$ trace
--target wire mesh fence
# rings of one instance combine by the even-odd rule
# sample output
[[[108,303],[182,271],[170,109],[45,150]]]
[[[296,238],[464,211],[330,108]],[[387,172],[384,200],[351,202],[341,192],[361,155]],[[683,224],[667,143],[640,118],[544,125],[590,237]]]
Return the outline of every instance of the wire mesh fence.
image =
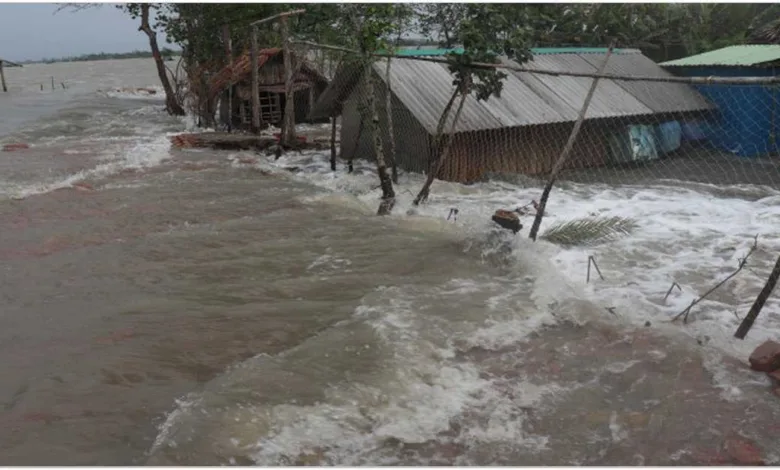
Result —
[[[413,50],[400,52],[401,57],[364,61],[356,54],[329,51],[327,63],[322,58],[318,67],[327,65],[329,85],[312,104],[309,120],[321,120],[337,116],[341,121],[339,157],[344,160],[376,158],[373,131],[381,133],[383,155],[405,171],[426,173],[449,139],[450,152],[436,177],[445,180],[468,184],[489,179],[522,179],[531,184],[543,184],[559,157],[573,127],[593,78],[576,74],[595,73],[605,53],[556,51],[537,55],[533,61],[520,67],[525,71],[504,70],[501,93],[481,102],[472,94],[466,96],[456,122],[459,100],[442,51],[429,51],[429,55]],[[778,83],[734,83],[690,84],[678,81],[661,81],[671,75],[637,51],[625,50],[612,55],[606,73],[615,78],[600,79],[579,133],[559,179],[588,183],[633,184],[674,180],[721,185],[750,184],[776,187],[780,184]],[[313,57],[315,48],[297,43],[296,52]],[[641,81],[630,75],[631,70],[638,76],[648,76],[659,81]]]
[[[573,249],[560,256],[578,258],[566,265],[581,268],[584,282],[590,258],[598,259],[603,276],[592,276],[588,285],[611,297],[610,313],[654,307],[686,321],[697,315],[737,328],[735,310],[748,310],[772,268],[780,242],[775,227],[780,215],[776,208],[780,178],[777,135],[778,82],[775,78],[691,77],[673,75],[637,51],[623,49],[611,55],[598,82],[569,155],[557,177],[541,232],[544,240]],[[448,67],[446,51],[408,49],[386,57],[365,57],[356,52],[294,42],[290,51],[327,79],[325,86],[305,88],[305,77],[296,78],[296,122],[302,135],[335,140],[337,163],[328,167],[342,174],[322,183],[372,199],[379,191],[378,156],[391,176],[400,173],[395,192],[402,206],[408,205],[433,167],[437,179],[467,185],[492,181],[474,188],[445,184],[432,187],[430,204],[419,210],[449,218],[455,206],[460,223],[488,225],[493,212],[519,212],[526,233],[543,190],[570,137],[594,79],[604,62],[606,50],[584,52],[570,49],[538,50],[531,62],[520,64],[502,61],[502,92],[485,100],[458,91]],[[754,245],[758,234],[758,246],[743,271],[721,283]],[[300,160],[305,165],[330,157],[329,151],[316,151]],[[774,317],[766,320],[777,326],[778,302],[769,300]],[[618,230],[628,235],[615,238],[600,236]],[[307,110],[299,120],[298,107]]]

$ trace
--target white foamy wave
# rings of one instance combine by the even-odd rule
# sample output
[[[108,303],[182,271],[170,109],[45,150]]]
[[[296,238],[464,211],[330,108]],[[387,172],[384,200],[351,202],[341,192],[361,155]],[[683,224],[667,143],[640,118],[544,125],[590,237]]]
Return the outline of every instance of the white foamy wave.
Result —
[[[306,270],[310,272],[317,272],[323,274],[338,271],[350,272],[349,267],[352,263],[349,259],[340,258],[330,254],[331,249],[329,248],[327,253],[319,257],[308,266]]]
[[[164,90],[161,86],[148,86],[146,87],[136,87],[132,88],[128,87],[100,90],[99,92],[110,98],[125,99],[141,99],[145,100],[154,99],[164,101],[165,97]]]
[[[780,337],[780,302],[770,299],[746,341],[734,340],[733,333],[763,284],[780,248],[780,233],[775,229],[780,223],[780,193],[770,188],[746,185],[729,187],[669,181],[660,181],[651,185],[560,184],[551,195],[541,232],[556,223],[590,216],[627,217],[636,221],[639,227],[624,239],[594,247],[563,248],[544,243],[520,243],[526,231],[521,232],[512,251],[519,257],[537,256],[538,266],[554,264],[557,275],[545,268],[549,280],[537,283],[541,290],[533,295],[544,296],[543,289],[563,279],[583,297],[593,301],[622,319],[637,324],[667,322],[735,269],[758,235],[760,249],[753,254],[746,269],[712,296],[694,307],[687,326],[673,326],[696,338],[707,335],[720,350],[745,358],[760,341]],[[396,189],[397,201],[391,218],[407,219],[409,214],[446,221],[453,207],[458,209],[457,220],[436,228],[487,233],[493,225],[489,218],[496,209],[521,207],[540,197],[541,188],[526,187],[498,181],[468,185],[435,181],[429,201],[419,207],[412,207],[412,201],[423,182],[423,175],[402,173]],[[355,159],[353,173],[347,173],[344,162],[339,159],[337,172],[330,171],[329,155],[324,152],[288,153],[277,160],[263,159],[257,165],[287,177],[310,182],[330,192],[349,194],[370,208],[378,205],[380,197],[374,163]],[[589,283],[585,282],[589,256],[593,256],[606,279],[600,281],[595,273]],[[674,281],[678,285],[665,300],[665,294]],[[528,217],[523,221],[527,230],[533,219]],[[548,298],[559,294],[555,288]]]
[[[72,187],[77,183],[87,180],[103,178],[127,169],[142,169],[156,166],[170,158],[170,145],[169,136],[164,135],[148,140],[136,140],[131,145],[114,147],[101,157],[102,162],[91,168],[80,171],[55,181],[28,183],[0,182],[0,196],[15,199],[20,199],[61,189]]]
[[[436,287],[412,286],[382,287],[365,297],[353,318],[276,357],[261,356],[233,369],[208,387],[208,391],[168,418],[152,451],[152,462],[164,461],[166,452],[189,452],[206,443],[224,459],[248,457],[261,465],[289,464],[308,459],[317,464],[342,465],[432,463],[437,459],[422,455],[400,456],[397,445],[439,448],[458,446],[461,465],[482,461],[486,448],[544,450],[548,438],[528,432],[524,409],[532,406],[540,410],[568,391],[560,385],[531,383],[520,372],[513,377],[487,375],[480,365],[460,355],[481,342],[510,341],[494,325],[533,316],[542,317],[525,295],[518,295],[515,303],[497,303],[487,315],[477,307],[512,288],[519,290],[530,286],[511,277],[498,279],[481,277],[473,279],[454,279]],[[530,329],[512,331],[514,342],[522,341]],[[269,391],[285,389],[282,397]]]

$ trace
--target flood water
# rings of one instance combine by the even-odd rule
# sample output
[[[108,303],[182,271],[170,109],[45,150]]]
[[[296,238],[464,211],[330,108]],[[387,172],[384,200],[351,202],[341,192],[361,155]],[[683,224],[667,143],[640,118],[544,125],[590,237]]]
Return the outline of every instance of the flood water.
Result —
[[[403,174],[395,216],[375,218],[377,195],[370,165],[359,166],[354,175],[328,173],[327,154],[289,155],[276,162],[262,154],[171,150],[167,135],[193,128],[190,121],[166,116],[159,96],[130,89],[157,84],[152,60],[136,59],[78,64],[33,65],[6,71],[11,93],[0,95],[0,143],[25,142],[31,149],[0,153],[0,465],[255,464],[259,465],[688,464],[731,462],[734,442],[751,442],[766,463],[779,463],[780,405],[764,376],[745,369],[746,351],[780,332],[777,304],[772,302],[746,344],[730,341],[733,306],[752,302],[777,243],[778,195],[765,188],[746,188],[751,197],[718,197],[703,189],[573,187],[557,194],[572,212],[642,210],[662,221],[631,239],[596,249],[607,280],[598,287],[582,282],[586,251],[515,239],[490,227],[487,215],[537,190],[505,183],[475,187],[435,184],[433,202],[414,216],[405,213],[422,176]],[[669,314],[707,287],[749,243],[757,230],[767,239],[749,278],[702,307],[697,322],[688,328],[668,323]],[[728,242],[735,251],[695,265],[696,250],[722,251],[727,237],[705,228],[706,210],[733,211]],[[662,207],[662,201],[700,197],[701,214]],[[688,284],[667,303],[659,301],[668,286],[659,271]],[[52,76],[67,87],[39,89]],[[445,219],[450,207],[460,207],[458,222]],[[634,286],[616,280],[630,271]],[[606,312],[601,298],[618,313]]]

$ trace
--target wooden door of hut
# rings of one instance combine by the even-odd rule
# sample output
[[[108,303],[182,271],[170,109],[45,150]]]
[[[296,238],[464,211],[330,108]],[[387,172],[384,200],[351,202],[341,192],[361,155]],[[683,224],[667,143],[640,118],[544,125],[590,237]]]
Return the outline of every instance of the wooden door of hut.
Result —
[[[260,120],[264,123],[268,123],[276,125],[282,121],[284,109],[284,96],[280,93],[265,91],[260,91],[259,95],[260,113]],[[242,125],[247,125],[251,124],[251,90],[245,87],[240,87],[238,93],[240,100],[240,107],[239,114]]]

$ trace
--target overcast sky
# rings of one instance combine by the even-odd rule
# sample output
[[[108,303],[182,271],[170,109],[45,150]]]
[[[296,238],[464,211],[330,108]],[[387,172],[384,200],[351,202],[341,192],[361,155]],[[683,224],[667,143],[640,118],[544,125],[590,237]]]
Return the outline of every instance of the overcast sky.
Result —
[[[137,30],[138,24],[111,4],[105,4],[73,13],[69,11],[61,11],[55,14],[57,4],[7,4],[0,4],[0,57],[13,61],[35,60],[102,52],[129,52],[135,50],[147,50],[149,46],[146,36]],[[160,36],[160,46],[165,45],[165,41]]]

